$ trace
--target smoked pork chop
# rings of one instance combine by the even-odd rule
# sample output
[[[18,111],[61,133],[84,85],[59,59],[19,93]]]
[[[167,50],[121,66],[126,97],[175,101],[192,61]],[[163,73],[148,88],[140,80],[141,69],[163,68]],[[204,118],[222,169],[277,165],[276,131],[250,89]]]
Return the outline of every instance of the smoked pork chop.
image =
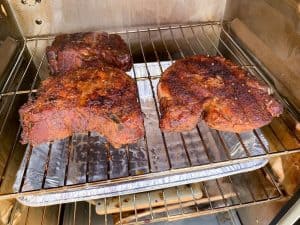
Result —
[[[199,55],[177,61],[163,73],[158,86],[158,93],[161,113],[160,128],[164,131],[174,131],[178,132],[191,130],[195,127],[201,116],[210,127],[221,131],[242,132],[261,127],[271,122],[272,118],[280,115],[283,111],[282,105],[273,97],[268,94],[268,87],[250,75],[243,69],[232,62],[221,57],[210,57]]]
[[[65,138],[76,132],[83,132],[94,131],[106,137],[111,144],[115,147],[119,147],[123,144],[133,143],[144,135],[143,118],[140,106],[137,101],[137,89],[136,84],[133,79],[119,69],[106,67],[107,68],[93,68],[81,69],[67,73],[62,76],[51,77],[43,81],[38,93],[37,99],[29,102],[22,106],[19,112],[23,128],[22,139],[22,143],[29,143],[34,146],[47,141]]]
[[[80,68],[86,68],[92,66],[102,66],[103,64],[118,68],[127,71],[131,69],[133,63],[128,47],[119,35],[115,34],[108,34],[104,32],[100,33],[96,32],[88,32],[84,33],[64,34],[56,37],[51,46],[47,46],[46,53],[51,74],[63,73]]]

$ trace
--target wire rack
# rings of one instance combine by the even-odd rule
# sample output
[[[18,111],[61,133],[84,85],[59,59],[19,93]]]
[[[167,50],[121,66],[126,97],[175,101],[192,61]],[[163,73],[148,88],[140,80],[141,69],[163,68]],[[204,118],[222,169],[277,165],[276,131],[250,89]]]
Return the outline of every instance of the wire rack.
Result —
[[[163,221],[171,221],[216,213],[272,201],[281,199],[283,195],[281,191],[276,184],[272,175],[268,168],[264,168],[249,173],[236,175],[189,185],[179,186],[172,189],[165,189],[137,194],[106,198],[97,201],[87,202],[79,202],[57,205],[49,207],[31,208],[23,209],[24,213],[21,219],[27,224],[32,215],[40,215],[34,218],[36,222],[40,221],[40,224],[142,224]],[[14,213],[19,216],[19,211]]]
[[[178,59],[196,54],[219,55],[230,58],[247,70],[250,74],[263,80],[270,85],[270,89],[285,105],[285,113],[281,117],[274,119],[272,123],[259,130],[253,130],[252,134],[259,142],[263,150],[260,154],[251,154],[251,151],[243,141],[243,135],[235,134],[237,140],[244,149],[244,155],[232,158],[230,146],[224,141],[222,132],[210,130],[215,133],[221,144],[220,153],[222,157],[214,158],[205,142],[205,133],[199,124],[195,130],[187,133],[170,134],[157,131],[155,139],[147,134],[148,129],[158,129],[153,126],[146,129],[146,134],[144,139],[140,141],[141,148],[126,146],[118,157],[124,158],[126,171],[122,175],[112,176],[111,165],[119,165],[119,159],[115,160],[111,157],[103,157],[106,176],[95,180],[90,180],[89,176],[91,172],[92,164],[86,155],[87,161],[82,179],[75,184],[67,182],[69,171],[72,171],[71,156],[71,150],[67,151],[68,157],[64,170],[64,181],[55,187],[48,188],[46,184],[49,164],[51,156],[51,150],[48,151],[41,180],[41,186],[32,190],[23,189],[32,152],[32,148],[28,144],[29,154],[25,155],[26,160],[25,167],[20,188],[16,191],[12,191],[13,180],[16,176],[16,165],[20,165],[26,147],[19,144],[21,128],[18,122],[18,109],[22,103],[33,96],[41,80],[45,78],[48,72],[45,54],[45,47],[51,43],[53,36],[34,37],[27,38],[7,79],[1,88],[0,98],[1,102],[0,115],[0,139],[3,151],[3,160],[4,164],[0,169],[0,185],[1,190],[0,199],[14,198],[29,195],[81,190],[86,188],[152,178],[161,176],[229,165],[293,153],[300,152],[299,138],[292,124],[297,120],[298,115],[276,91],[268,77],[255,65],[236,41],[230,31],[230,24],[225,25],[218,22],[190,25],[180,25],[156,28],[136,29],[117,32],[128,44],[135,63],[131,73],[139,88],[141,81],[146,81],[151,91],[149,97],[152,101],[152,106],[155,110],[154,114],[158,119],[160,114],[155,88],[162,71],[166,68],[164,62],[173,62]],[[132,172],[132,166],[135,161],[134,155],[138,152],[143,154],[144,160],[140,161],[142,170]],[[159,65],[160,73],[153,73],[150,65],[154,62]],[[199,151],[207,158],[203,161],[194,161]],[[174,157],[183,159],[182,164],[178,166],[173,164]],[[155,167],[158,155],[163,163],[163,167]],[[260,138],[259,132],[264,133],[268,141],[268,145]],[[72,146],[73,136],[65,141],[67,146]],[[138,70],[137,65],[142,63],[145,69],[143,73]],[[189,140],[189,135],[195,142],[191,147]],[[110,155],[113,149],[107,149],[106,156]],[[176,145],[172,147],[172,140],[176,140]],[[143,111],[143,102],[140,98],[141,105]],[[160,146],[154,149],[151,145]],[[49,143],[49,150],[53,144]],[[159,140],[158,144],[152,141]]]

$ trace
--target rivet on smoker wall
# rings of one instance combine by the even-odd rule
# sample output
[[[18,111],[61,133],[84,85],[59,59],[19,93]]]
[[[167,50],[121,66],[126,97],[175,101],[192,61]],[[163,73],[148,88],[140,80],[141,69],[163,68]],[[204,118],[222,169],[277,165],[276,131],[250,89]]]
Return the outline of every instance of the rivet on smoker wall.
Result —
[[[41,25],[42,24],[42,20],[38,19],[36,19],[35,22],[37,25]]]

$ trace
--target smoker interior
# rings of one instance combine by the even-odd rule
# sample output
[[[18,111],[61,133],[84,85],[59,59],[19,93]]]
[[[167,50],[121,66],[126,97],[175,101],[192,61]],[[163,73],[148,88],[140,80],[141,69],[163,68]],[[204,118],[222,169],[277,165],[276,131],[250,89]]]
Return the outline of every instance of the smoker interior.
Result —
[[[294,125],[299,118],[293,97],[289,98],[283,87],[279,85],[274,76],[272,68],[278,69],[277,65],[266,68],[269,64],[266,58],[262,57],[241,38],[236,26],[239,21],[231,19],[238,18],[243,22],[269,45],[274,48],[275,54],[280,54],[286,57],[282,52],[290,46],[282,46],[278,37],[268,27],[268,23],[275,24],[282,33],[282,39],[286,34],[281,30],[283,25],[277,21],[283,18],[277,17],[272,21],[267,22],[267,16],[281,9],[280,3],[267,1],[243,1],[239,3],[232,1],[212,2],[208,4],[203,1],[187,1],[188,11],[201,6],[200,15],[188,19],[186,13],[177,22],[172,16],[168,20],[162,16],[159,27],[149,14],[139,13],[133,3],[121,6],[130,10],[135,9],[136,14],[141,16],[141,22],[130,21],[125,14],[123,24],[118,24],[118,20],[102,21],[94,20],[93,26],[89,26],[90,21],[83,21],[81,16],[72,15],[73,25],[65,27],[61,24],[53,22],[51,28],[51,21],[47,9],[56,8],[48,2],[34,3],[28,0],[26,4],[13,0],[10,5],[5,1],[1,1],[1,5],[6,9],[8,15],[14,15],[15,18],[10,17],[9,30],[6,25],[0,37],[5,33],[16,39],[18,48],[0,80],[1,90],[0,96],[1,100],[0,118],[1,124],[0,134],[1,148],[0,187],[1,191],[0,198],[5,207],[11,207],[9,199],[36,194],[63,192],[67,190],[81,190],[87,187],[95,187],[112,183],[120,184],[128,180],[151,179],[156,176],[165,176],[208,168],[213,168],[238,162],[246,162],[257,159],[269,158],[299,152],[299,136]],[[270,89],[285,104],[285,113],[261,130],[266,135],[269,147],[262,142],[264,153],[257,155],[249,155],[249,150],[245,147],[243,156],[233,157],[229,154],[230,146],[222,141],[222,133],[214,131],[221,142],[221,157],[216,159],[206,152],[203,136],[200,129],[194,130],[192,136],[196,138],[196,146],[203,146],[195,149],[189,147],[189,134],[177,134],[175,138],[157,131],[160,148],[153,152],[149,151],[152,138],[147,138],[147,127],[145,138],[142,142],[145,159],[141,162],[144,169],[142,174],[136,174],[133,168],[136,162],[131,156],[135,153],[129,147],[124,149],[121,159],[127,169],[121,177],[111,177],[111,166],[120,163],[120,159],[116,161],[109,157],[102,163],[107,165],[103,173],[105,178],[93,181],[89,181],[90,170],[88,156],[84,165],[83,180],[75,184],[66,184],[68,171],[72,171],[72,165],[66,162],[63,184],[50,189],[45,186],[47,179],[51,153],[50,147],[44,164],[40,187],[33,190],[21,190],[26,180],[26,173],[30,160],[29,154],[19,191],[14,190],[13,186],[18,168],[21,163],[26,148],[35,151],[28,146],[22,146],[19,142],[21,128],[18,121],[18,109],[29,98],[34,97],[37,88],[42,80],[47,77],[48,71],[45,56],[45,47],[50,44],[56,33],[82,31],[88,30],[105,30],[119,33],[128,44],[131,50],[135,65],[130,74],[136,79],[137,84],[146,83],[150,89],[149,98],[155,111],[154,116],[158,117],[159,113],[155,90],[160,74],[151,70],[152,63],[156,63],[162,72],[165,68],[164,63],[171,63],[175,60],[195,54],[221,55],[231,59],[242,66],[254,76],[258,77],[270,85]],[[256,198],[251,189],[247,191],[248,201],[237,202],[239,191],[233,192],[233,197],[225,198],[222,192],[226,187],[220,180],[218,186],[221,190],[219,197],[224,204],[220,207],[214,205],[208,198],[213,196],[207,196],[209,208],[202,207],[195,207],[195,199],[189,203],[197,212],[180,210],[178,214],[173,217],[169,215],[152,215],[152,208],[150,203],[148,209],[150,213],[146,219],[137,217],[135,212],[131,218],[137,219],[142,223],[163,220],[171,220],[214,213],[244,206],[250,206],[256,204],[287,197],[284,191],[279,188],[274,177],[273,189],[278,191],[273,197],[268,191],[267,186],[262,185],[257,189],[262,191],[267,190],[262,198]],[[63,219],[71,215],[74,224],[79,207],[84,206],[87,217],[87,223],[91,223],[90,216],[96,210],[93,204],[82,203],[45,207],[37,209],[24,207],[17,203],[10,212],[14,213],[11,218],[19,217],[20,209],[26,209],[22,215],[23,221],[30,221],[32,211],[36,212],[42,224],[45,218],[52,216],[51,209],[56,210],[55,219],[50,221],[54,223],[68,223]],[[153,163],[156,159],[157,151],[165,163],[162,168],[155,169]],[[285,5],[282,10],[286,13],[286,21],[295,20],[293,11]],[[208,155],[204,161],[194,163],[195,155],[200,154]],[[176,155],[181,155],[184,160],[181,165],[174,165]],[[79,3],[70,5],[70,11],[80,7]],[[84,15],[94,7],[89,3],[86,12],[79,10]],[[120,218],[125,218],[120,209],[119,214],[119,221],[128,223]],[[284,85],[289,87],[289,91],[292,95],[297,90],[290,88],[289,84]],[[237,139],[243,146],[243,138],[237,135]],[[212,15],[202,15],[201,13],[213,11]],[[172,139],[180,140],[172,147]],[[162,8],[158,7],[159,14],[164,15]],[[257,138],[258,131],[253,131],[253,135]],[[20,30],[15,29],[17,20]],[[143,70],[138,69],[138,65],[143,65]],[[144,3],[143,8],[152,7]],[[112,149],[106,149],[108,156]],[[271,176],[265,176],[269,183]],[[175,11],[180,14],[180,10],[175,7]],[[178,201],[180,209],[180,192]],[[107,5],[109,1],[105,1],[103,5]],[[256,10],[263,13],[257,15]],[[174,4],[168,1],[170,7]],[[5,14],[0,21],[5,20]],[[231,185],[232,190],[236,185]],[[131,198],[136,198],[134,193]],[[250,9],[245,12],[245,8]]]
[[[38,146],[33,148],[28,144],[23,169],[18,175],[21,184],[10,193],[2,193],[1,198],[28,196],[34,194],[57,193],[69,190],[84,190],[87,186],[100,188],[114,184],[126,184],[130,181],[150,181],[155,178],[197,171],[207,168],[214,168],[235,163],[267,158],[300,151],[297,136],[290,128],[285,116],[281,116],[262,129],[254,130],[248,134],[235,134],[235,138],[244,151],[237,155],[231,154],[235,149],[231,142],[225,139],[226,132],[221,132],[210,129],[201,121],[193,131],[180,133],[163,133],[158,129],[159,107],[156,92],[156,88],[161,72],[167,68],[174,60],[196,54],[216,55],[225,56],[232,59],[262,81],[268,81],[259,68],[247,56],[227,31],[230,23],[215,22],[206,24],[140,29],[122,32],[118,32],[127,42],[130,49],[135,63],[133,69],[129,73],[136,80],[139,91],[139,99],[142,110],[145,114],[145,138],[136,144],[125,146],[118,150],[114,149],[99,137],[87,134],[82,136],[74,135],[67,139]],[[22,96],[32,97],[40,80],[47,76],[48,71],[44,48],[53,41],[53,36],[48,36],[41,38],[28,38],[26,44],[32,54],[28,63],[18,82],[17,91],[4,93],[3,99],[7,101],[7,105],[3,105],[3,111],[7,110],[1,130],[6,130],[5,126],[12,126],[5,120],[13,109],[19,108],[15,101],[17,97]],[[59,171],[52,172],[52,167],[57,168],[55,153],[56,149],[67,149],[61,153],[67,155],[60,165]],[[245,142],[249,135],[253,137],[261,147],[261,152],[252,152],[254,146]],[[120,190],[116,192],[112,188],[108,195],[90,196],[87,200],[91,198],[104,197],[127,193]],[[32,80],[31,87],[27,89],[18,88],[27,77]],[[286,118],[293,119],[292,109],[286,105]],[[32,61],[37,67],[37,71],[33,74],[29,72],[29,66]],[[43,162],[38,165],[38,160],[34,161],[34,154],[44,154],[39,160]],[[213,135],[219,140],[219,144],[208,142]],[[140,188],[131,190],[131,193],[148,190]],[[259,133],[265,133],[268,143],[264,141]],[[64,178],[51,185],[56,176]],[[101,145],[83,144],[91,140]],[[159,70],[153,70],[153,62],[157,63]],[[19,135],[17,134],[13,142],[19,144]],[[17,150],[11,145],[11,156]],[[173,182],[168,186],[173,186],[181,184]],[[271,89],[275,94],[280,99],[275,89]],[[12,77],[12,81],[7,81],[8,85],[15,80]],[[215,155],[213,148],[219,149]],[[72,178],[77,172],[80,176]],[[158,187],[148,184],[153,189]],[[18,124],[18,132],[22,128]],[[38,185],[33,185],[30,176],[33,181]],[[144,67],[138,67],[141,62]]]

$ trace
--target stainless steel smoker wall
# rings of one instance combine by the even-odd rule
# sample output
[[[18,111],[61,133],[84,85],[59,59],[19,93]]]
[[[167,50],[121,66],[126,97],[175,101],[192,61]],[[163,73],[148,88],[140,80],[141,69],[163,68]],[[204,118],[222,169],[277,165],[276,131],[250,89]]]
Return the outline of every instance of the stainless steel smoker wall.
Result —
[[[15,14],[17,20],[23,32],[24,36],[31,36],[41,34],[50,34],[92,30],[106,30],[116,28],[121,28],[139,26],[160,25],[164,24],[193,23],[201,21],[219,21],[223,18],[226,0],[166,0],[129,0],[125,1],[115,0],[78,0],[50,1],[40,0],[42,1],[28,0],[24,1],[18,0],[11,0],[10,4]]]

